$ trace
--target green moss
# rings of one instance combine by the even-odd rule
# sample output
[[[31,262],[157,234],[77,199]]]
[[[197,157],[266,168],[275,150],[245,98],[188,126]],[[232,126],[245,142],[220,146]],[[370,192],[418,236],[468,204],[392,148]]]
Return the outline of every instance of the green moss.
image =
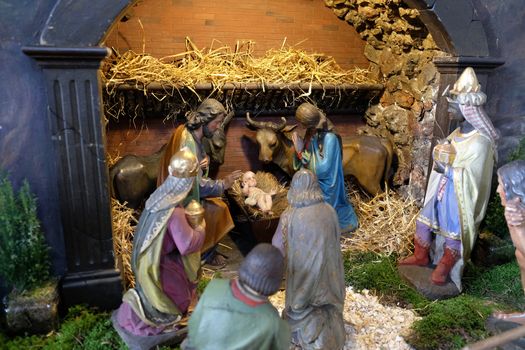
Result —
[[[508,158],[508,162],[516,160],[525,160],[525,137],[521,139],[520,142],[517,147],[513,152],[511,152]]]
[[[501,200],[498,193],[495,190],[491,195],[487,208],[486,214],[483,223],[483,228],[493,233],[497,236],[503,239],[509,239],[510,235],[504,215],[504,208],[501,204]]]
[[[223,278],[222,274],[220,271],[216,271],[210,276],[201,276],[197,285],[197,292],[199,296],[202,295],[202,294],[209,283],[212,279],[219,278],[217,279]]]
[[[346,283],[353,286],[356,290],[368,289],[382,296],[382,300],[389,300],[408,305],[423,318],[413,324],[413,334],[407,341],[418,349],[458,349],[468,343],[487,336],[485,329],[485,320],[494,308],[499,306],[490,300],[490,296],[500,293],[500,298],[496,301],[503,302],[510,300],[515,294],[515,286],[509,289],[513,292],[505,291],[506,282],[517,272],[512,266],[508,268],[504,275],[500,269],[493,272],[473,270],[467,282],[473,295],[463,295],[447,300],[432,302],[426,299],[400,279],[397,270],[396,257],[381,257],[373,253],[359,254],[351,254],[347,253],[344,257]],[[483,286],[483,292],[473,293]]]
[[[126,347],[112,326],[109,313],[99,313],[94,310],[79,306],[75,306],[69,310],[68,316],[67,316],[55,337],[47,345],[44,349],[47,350],[72,349],[87,349],[91,350],[114,349],[126,349]]]
[[[419,314],[424,317],[413,324],[414,335],[408,339],[409,343],[418,349],[456,349],[460,348],[468,343],[479,340],[487,336],[485,329],[485,320],[492,311],[492,307],[484,300],[468,295],[461,295],[451,299],[430,303],[424,308],[419,310]]]
[[[390,299],[395,302],[401,302],[417,308],[424,306],[428,301],[418,293],[401,280],[397,271],[397,263],[395,257],[381,257],[373,253],[355,254],[346,253],[344,257],[345,277],[346,284],[352,286],[357,290],[367,289],[372,290]]]
[[[41,349],[45,348],[45,347],[48,342],[48,338],[41,336],[34,336],[36,335],[24,337],[19,336],[13,339],[9,339],[7,336],[0,334],[0,350],[10,350],[33,349]]]
[[[206,287],[211,280],[212,279],[205,276],[202,276],[199,281],[197,285],[197,293],[200,297],[204,291]]]
[[[513,262],[501,265],[488,269],[469,265],[465,272],[463,279],[465,283],[465,292],[471,295],[488,300],[501,305],[504,308],[510,308],[518,310],[525,310],[525,301],[520,276],[520,269],[516,262]]]
[[[18,350],[22,349],[47,350],[124,350],[128,349],[114,329],[112,325],[109,312],[98,312],[94,309],[90,309],[83,306],[73,306],[69,311],[58,332],[50,334],[46,336],[34,336],[10,338],[0,332],[0,350]],[[180,349],[178,346],[159,348],[166,350]]]

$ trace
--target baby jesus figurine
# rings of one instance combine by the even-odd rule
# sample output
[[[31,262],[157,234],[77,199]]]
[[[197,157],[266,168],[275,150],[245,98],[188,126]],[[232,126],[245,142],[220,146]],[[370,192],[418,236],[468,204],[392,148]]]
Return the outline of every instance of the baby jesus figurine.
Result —
[[[255,175],[252,171],[248,171],[243,174],[241,185],[242,187],[242,193],[247,197],[245,200],[245,204],[252,206],[257,205],[262,212],[267,212],[271,213],[272,203],[272,196],[277,192],[273,191],[268,193],[257,187],[257,181]]]

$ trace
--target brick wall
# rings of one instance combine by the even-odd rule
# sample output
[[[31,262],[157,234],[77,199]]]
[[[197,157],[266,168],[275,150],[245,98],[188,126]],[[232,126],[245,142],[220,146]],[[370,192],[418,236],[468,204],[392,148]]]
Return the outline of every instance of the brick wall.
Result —
[[[199,48],[209,47],[214,39],[219,40],[213,47],[219,47],[225,45],[234,46],[237,40],[252,40],[256,42],[254,55],[261,55],[270,48],[279,48],[286,37],[286,44],[295,44],[308,52],[318,52],[333,56],[343,68],[350,68],[354,66],[368,67],[368,60],[363,56],[364,44],[353,27],[338,19],[322,0],[290,0],[286,1],[266,0],[225,0],[221,1],[201,0],[145,0],[140,2],[128,12],[129,18],[126,22],[118,22],[106,37],[105,45],[123,52],[130,49],[139,52],[144,51],[157,57],[161,57],[185,51],[185,37],[189,36]],[[112,120],[107,129],[107,148],[110,155],[138,154],[145,155],[155,153],[168,139],[178,122],[148,119],[147,123],[122,119],[117,123]],[[225,162],[214,175],[222,176],[236,169],[275,171],[274,167],[263,166],[257,159],[258,148],[248,139],[256,134],[247,128],[242,118],[233,118],[227,133],[228,139]],[[354,134],[357,127],[364,124],[358,116],[330,116],[341,136]],[[272,120],[270,116],[261,120]]]
[[[368,61],[363,55],[364,43],[353,27],[338,19],[331,10],[325,6],[323,0],[224,0],[220,1],[204,0],[143,0],[128,11],[129,19],[125,22],[118,22],[109,33],[105,41],[105,46],[117,48],[120,53],[130,49],[140,53],[144,51],[157,57],[162,57],[185,51],[185,36],[190,37],[199,48],[209,47],[214,39],[221,42],[213,45],[219,47],[226,45],[233,47],[238,40],[252,40],[256,42],[254,55],[259,56],[271,48],[279,48],[286,37],[286,44],[295,45],[310,52],[317,52],[332,56],[344,69],[355,66],[368,67]]]
[[[117,123],[112,121],[108,126],[107,133],[107,152],[113,156],[118,155],[122,156],[128,154],[146,155],[154,153],[165,143],[169,140],[171,133],[178,124],[170,121],[164,122],[159,119],[151,119],[144,123],[138,122],[134,125],[130,122],[121,121]],[[255,132],[246,127],[244,118],[233,118],[227,130],[227,144],[225,162],[211,176],[223,177],[235,169],[248,170],[265,170],[279,175],[278,169],[273,166],[266,166],[258,161],[258,147],[250,138],[254,139]],[[343,115],[337,116],[329,116],[336,126],[336,130],[341,136],[354,135],[357,128],[365,124],[359,116]],[[256,118],[263,121],[270,120],[277,122],[281,121],[276,117]],[[293,123],[292,118],[289,117],[289,124]]]

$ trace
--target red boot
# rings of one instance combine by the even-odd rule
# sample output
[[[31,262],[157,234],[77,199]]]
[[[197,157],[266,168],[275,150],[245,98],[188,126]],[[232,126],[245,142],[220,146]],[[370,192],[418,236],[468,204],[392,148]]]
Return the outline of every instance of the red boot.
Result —
[[[432,273],[431,278],[432,282],[437,285],[444,285],[450,272],[452,268],[459,259],[459,251],[447,248],[446,247],[443,256],[436,267]]]
[[[424,247],[416,237],[414,240],[415,249],[414,254],[398,262],[399,265],[412,265],[425,266],[429,264],[429,247]]]

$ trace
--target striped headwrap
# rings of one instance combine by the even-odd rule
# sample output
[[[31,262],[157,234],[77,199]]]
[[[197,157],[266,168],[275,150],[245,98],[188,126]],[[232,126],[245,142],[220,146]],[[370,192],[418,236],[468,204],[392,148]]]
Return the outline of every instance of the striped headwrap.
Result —
[[[495,144],[499,138],[499,133],[494,127],[488,116],[484,110],[482,106],[476,106],[459,104],[459,107],[463,115],[468,122],[477,130],[481,133],[486,136]]]

